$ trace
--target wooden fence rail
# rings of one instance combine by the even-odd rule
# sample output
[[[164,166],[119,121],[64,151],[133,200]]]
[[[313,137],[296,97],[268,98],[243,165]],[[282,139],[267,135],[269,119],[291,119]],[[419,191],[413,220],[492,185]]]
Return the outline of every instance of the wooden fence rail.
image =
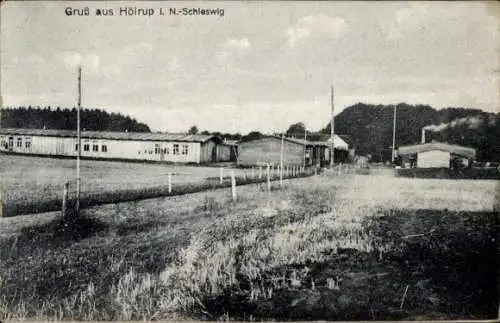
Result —
[[[81,209],[97,205],[134,201],[142,199],[164,197],[199,192],[212,189],[231,187],[231,194],[236,201],[237,197],[237,186],[266,182],[266,191],[271,192],[273,181],[279,181],[279,187],[284,187],[283,180],[311,176],[316,176],[320,173],[318,167],[287,166],[271,168],[268,164],[264,174],[262,166],[258,166],[258,178],[257,174],[257,167],[252,167],[250,172],[252,176],[247,176],[248,170],[239,171],[235,169],[230,169],[230,181],[224,181],[224,168],[220,168],[219,178],[215,177],[206,178],[198,182],[186,182],[176,183],[172,172],[168,172],[165,185],[161,186],[132,189],[118,189],[89,191],[83,190],[80,201]],[[9,200],[0,191],[0,216],[6,217],[19,215],[58,211],[65,215],[75,203],[74,181],[64,181],[62,195],[47,198],[28,200],[24,199],[14,200]],[[337,167],[335,174],[349,172],[349,166]]]

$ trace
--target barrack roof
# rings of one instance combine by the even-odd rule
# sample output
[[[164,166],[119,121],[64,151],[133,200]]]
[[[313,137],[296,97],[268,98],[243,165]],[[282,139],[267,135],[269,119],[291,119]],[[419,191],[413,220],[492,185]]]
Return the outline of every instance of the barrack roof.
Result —
[[[164,133],[156,132],[152,133],[144,132],[122,132],[100,131],[81,131],[81,138],[90,139],[130,140],[141,141],[164,141],[187,142],[206,142],[217,137],[212,135],[193,134],[195,135],[172,133]],[[77,137],[76,131],[72,130],[42,129],[10,128],[2,128],[0,131],[0,135],[36,136],[65,137]]]
[[[435,150],[439,150],[449,152],[453,154],[473,159],[475,159],[476,154],[476,150],[472,148],[457,145],[453,145],[445,143],[437,142],[432,142],[430,143],[422,144],[407,146],[399,147],[398,152],[399,155],[405,155],[425,152]]]

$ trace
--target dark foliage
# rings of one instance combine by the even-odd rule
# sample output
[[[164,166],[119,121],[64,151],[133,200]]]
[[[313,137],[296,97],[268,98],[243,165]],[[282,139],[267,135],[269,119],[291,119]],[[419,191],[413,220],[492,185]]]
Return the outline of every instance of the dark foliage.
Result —
[[[421,178],[456,179],[493,179],[500,180],[500,171],[495,168],[474,168],[460,169],[438,168],[409,168],[405,169],[396,169],[396,176],[402,177]]]
[[[257,131],[254,131],[250,132],[246,135],[241,138],[243,140],[250,140],[262,138],[264,135],[261,133]]]
[[[2,111],[0,123],[3,128],[54,129],[71,130],[75,130],[77,126],[77,112],[76,108],[70,109],[58,107],[52,110],[50,106],[42,108],[38,106],[34,107],[30,106],[26,107],[21,107],[8,107]],[[134,132],[150,132],[150,128],[146,124],[138,122],[134,119],[119,113],[109,113],[103,110],[97,109],[81,109],[81,128],[90,131],[117,131],[121,132],[125,131]]]
[[[448,127],[438,132],[426,131],[427,142],[434,140],[471,147],[477,149],[478,160],[500,160],[500,113],[494,114],[475,109],[448,108],[437,110],[427,105],[412,105],[401,103],[396,105],[397,114],[396,137],[396,147],[420,143],[422,130],[426,126],[447,123],[463,118],[480,118],[479,124],[474,127],[467,123],[463,123]],[[358,103],[343,110],[335,119],[335,133],[350,135],[358,154],[371,154],[375,161],[386,161],[391,159],[391,153],[394,105],[375,105]],[[330,123],[320,131],[324,133],[330,133]]]
[[[190,127],[188,131],[188,134],[194,135],[198,133],[199,130],[198,129],[196,125],[194,125]]]
[[[305,124],[303,122],[299,122],[289,126],[288,130],[286,131],[286,135],[290,137],[290,136],[295,137],[304,137],[304,134],[306,130]]]

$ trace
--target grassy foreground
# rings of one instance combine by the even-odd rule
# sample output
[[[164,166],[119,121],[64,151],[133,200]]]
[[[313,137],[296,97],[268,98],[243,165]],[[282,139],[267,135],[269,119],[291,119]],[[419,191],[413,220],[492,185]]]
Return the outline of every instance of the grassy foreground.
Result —
[[[86,218],[68,227],[59,225],[56,214],[0,219],[0,319],[81,319],[85,320],[172,319],[182,318],[259,320],[264,319],[339,319],[343,320],[396,319],[460,319],[495,318],[498,313],[498,213],[493,212],[498,202],[495,198],[498,181],[444,181],[353,175],[337,177],[321,176],[288,181],[285,188],[268,194],[265,189],[252,185],[238,188],[238,202],[230,202],[228,189],[97,207],[86,210]]]

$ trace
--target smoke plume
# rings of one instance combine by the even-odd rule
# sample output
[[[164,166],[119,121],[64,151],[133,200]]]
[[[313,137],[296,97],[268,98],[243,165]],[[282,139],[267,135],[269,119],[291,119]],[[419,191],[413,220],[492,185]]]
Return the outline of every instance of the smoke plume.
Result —
[[[478,117],[466,117],[462,118],[456,119],[448,123],[442,123],[438,125],[429,125],[424,127],[424,130],[429,131],[435,132],[439,132],[445,129],[463,125],[467,125],[469,129],[476,129],[480,126],[483,121],[482,118]]]

